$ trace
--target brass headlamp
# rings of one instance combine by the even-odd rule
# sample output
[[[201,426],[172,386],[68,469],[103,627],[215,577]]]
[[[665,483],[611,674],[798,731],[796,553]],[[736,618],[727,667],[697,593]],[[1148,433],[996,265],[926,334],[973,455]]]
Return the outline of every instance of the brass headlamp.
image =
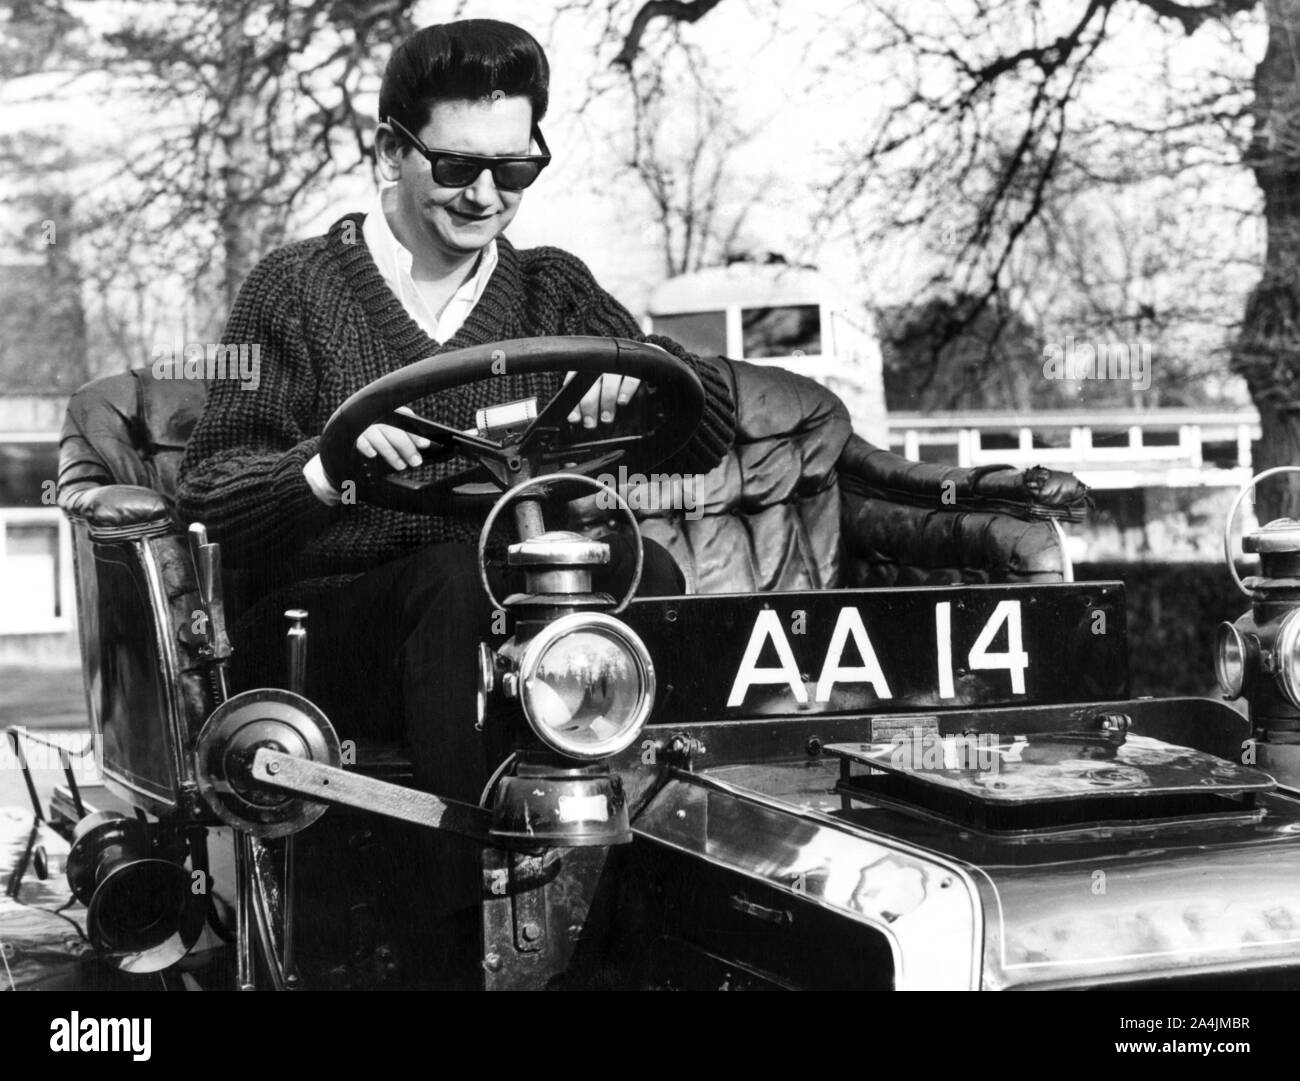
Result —
[[[579,480],[603,490],[598,481],[560,474],[525,482],[504,495],[485,522],[479,546],[481,580],[492,603],[512,617],[514,634],[498,651],[480,647],[479,697],[480,724],[493,695],[516,702],[527,724],[512,771],[500,779],[492,803],[494,836],[501,839],[541,841],[571,846],[619,843],[630,840],[630,827],[619,778],[601,763],[633,745],[651,714],[656,690],[654,666],[641,638],[615,615],[627,606],[639,582],[644,555],[638,538],[634,578],[621,600],[593,590],[592,571],[609,560],[609,545],[570,531],[541,531],[540,513],[526,492],[548,484]],[[498,601],[486,574],[486,545],[498,512],[514,502],[522,541],[509,546],[507,564],[524,572],[525,590]],[[637,529],[631,510],[615,492],[614,497]]]
[[[1221,624],[1216,633],[1214,661],[1217,682],[1226,699],[1245,697],[1249,705],[1256,765],[1272,773],[1283,784],[1300,786],[1300,521],[1289,518],[1276,519],[1242,538],[1242,551],[1260,556],[1260,574],[1241,579],[1233,566],[1230,533],[1232,523],[1243,499],[1261,479],[1283,472],[1300,472],[1298,467],[1279,467],[1257,475],[1238,495],[1225,526],[1225,555],[1232,578],[1253,607],[1233,622]]]

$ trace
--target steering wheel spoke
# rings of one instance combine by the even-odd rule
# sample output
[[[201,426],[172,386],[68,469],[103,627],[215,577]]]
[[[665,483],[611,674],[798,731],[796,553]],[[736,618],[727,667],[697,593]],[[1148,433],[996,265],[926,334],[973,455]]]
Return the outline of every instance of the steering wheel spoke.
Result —
[[[579,448],[568,448],[545,455],[540,459],[539,464],[545,468],[544,472],[554,471],[568,473],[576,473],[592,477],[615,466],[627,457],[625,449],[618,448],[594,455],[589,454],[590,446]],[[585,453],[573,453],[578,449]]]
[[[596,440],[591,440],[559,447],[546,448],[536,455],[536,460],[539,464],[546,465],[558,464],[567,471],[581,471],[581,467],[575,464],[586,459],[602,458],[612,453],[615,460],[622,457],[640,442],[641,437],[637,435],[628,435]]]
[[[366,496],[374,501],[399,509],[420,513],[438,513],[472,509],[476,506],[492,501],[501,490],[502,480],[497,477],[484,465],[478,464],[447,475],[431,479],[422,479],[404,472],[386,471],[365,489]]]
[[[417,414],[394,410],[383,418],[382,422],[399,428],[411,434],[425,437],[447,450],[456,450],[478,456],[487,455],[498,459],[506,456],[502,446],[477,435],[459,431],[451,427]]]
[[[520,453],[528,453],[536,442],[546,433],[558,433],[565,424],[570,413],[578,406],[582,399],[601,377],[601,372],[575,372],[573,376],[550,401],[526,429],[519,443]]]

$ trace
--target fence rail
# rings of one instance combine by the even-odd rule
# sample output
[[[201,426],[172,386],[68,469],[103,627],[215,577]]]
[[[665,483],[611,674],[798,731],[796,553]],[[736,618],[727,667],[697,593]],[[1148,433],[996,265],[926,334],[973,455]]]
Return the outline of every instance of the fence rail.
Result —
[[[1003,463],[1021,467],[1043,465],[1075,473],[1090,486],[1100,488],[1239,486],[1251,476],[1251,445],[1261,432],[1256,411],[1212,412],[1172,409],[1149,411],[1048,412],[1028,414],[993,413],[929,414],[895,413],[889,414],[890,447],[910,459],[973,467]]]

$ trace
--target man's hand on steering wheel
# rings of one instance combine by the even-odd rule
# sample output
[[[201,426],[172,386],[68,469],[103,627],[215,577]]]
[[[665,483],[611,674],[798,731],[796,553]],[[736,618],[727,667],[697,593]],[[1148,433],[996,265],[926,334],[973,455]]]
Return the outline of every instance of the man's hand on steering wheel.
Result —
[[[432,445],[430,439],[410,433],[389,424],[377,423],[366,428],[356,441],[356,448],[368,458],[381,457],[391,468],[401,471],[409,465],[413,467],[421,465],[423,461],[420,450],[427,449]],[[404,406],[395,411],[414,417],[414,410]]]
[[[617,408],[627,405],[640,386],[639,378],[611,373],[606,373],[597,380],[566,419],[572,424],[581,423],[585,429],[593,429],[600,423],[608,424],[614,421]],[[565,377],[566,385],[576,373],[571,371]]]
[[[392,425],[377,423],[365,429],[355,442],[357,450],[368,458],[382,457],[389,466],[396,470],[419,466],[423,461],[420,451],[433,445],[428,438],[406,432]],[[303,474],[316,498],[328,506],[339,505],[342,493],[331,484],[325,473],[318,453],[304,467]],[[403,406],[395,410],[415,417],[411,408]]]

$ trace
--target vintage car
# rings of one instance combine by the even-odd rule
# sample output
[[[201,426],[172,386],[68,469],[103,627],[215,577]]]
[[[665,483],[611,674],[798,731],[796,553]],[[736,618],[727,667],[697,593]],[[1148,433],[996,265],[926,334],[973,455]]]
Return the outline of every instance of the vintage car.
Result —
[[[75,959],[18,947],[11,973],[24,986],[321,987],[977,989],[1300,984],[1300,526],[1275,522],[1246,540],[1263,559],[1249,614],[1220,629],[1216,667],[1226,696],[1247,696],[1251,719],[1219,700],[1130,698],[1122,583],[1072,583],[1059,524],[1082,516],[1087,492],[1073,477],[1043,469],[961,469],[910,462],[861,441],[834,396],[792,372],[735,365],[739,431],[729,459],[693,484],[648,472],[693,431],[703,405],[696,376],[653,345],[577,337],[504,343],[515,371],[577,371],[578,377],[541,410],[508,407],[466,434],[394,409],[487,373],[497,349],[465,349],[388,374],[346,402],[327,425],[320,453],[332,478],[360,476],[359,498],[416,513],[487,513],[479,562],[503,558],[525,578],[520,592],[491,599],[508,620],[508,642],[481,645],[479,713],[457,723],[503,726],[514,747],[474,806],[413,789],[402,748],[344,739],[301,689],[310,614],[287,612],[286,687],[230,687],[229,588],[202,523],[181,527],[172,502],[178,458],[203,401],[204,385],[136,371],[90,383],[69,404],[58,496],[74,527],[86,690],[103,785],[61,787],[18,862],[17,878],[65,872],[95,950]],[[481,909],[472,971],[449,973],[423,933],[424,847],[432,830],[464,836],[481,849]],[[663,543],[685,570],[688,595],[647,600],[593,593],[590,570],[609,550],[592,536],[612,525]],[[353,449],[357,432],[385,417],[478,464],[448,478],[366,474]],[[564,421],[581,392],[604,370],[674,388],[671,414],[650,394],[623,431],[592,441]],[[518,535],[503,554],[492,539],[509,522]]]

